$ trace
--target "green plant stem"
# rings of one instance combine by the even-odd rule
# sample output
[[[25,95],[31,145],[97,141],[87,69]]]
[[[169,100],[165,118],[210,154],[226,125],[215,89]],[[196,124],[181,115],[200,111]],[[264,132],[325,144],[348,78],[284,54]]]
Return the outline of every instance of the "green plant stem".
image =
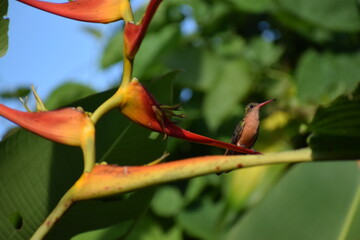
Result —
[[[117,92],[112,97],[107,100],[97,108],[91,116],[92,117],[90,117],[94,124],[94,126],[97,122],[104,114],[113,109],[120,106],[123,98],[122,95]]]
[[[95,164],[96,159],[95,154],[95,136],[93,135],[89,136],[87,136],[87,137],[84,142],[83,140],[82,143],[81,148],[83,153],[84,163],[84,172],[90,172],[94,166]]]
[[[347,239],[347,236],[352,225],[355,215],[356,211],[359,207],[360,201],[360,187],[358,187],[352,202],[350,206],[349,210],[345,218],[345,220],[342,229],[338,238],[336,239],[340,240],[344,240]]]
[[[120,89],[130,83],[131,79],[132,72],[132,68],[133,60],[129,59],[125,57],[124,60],[122,81],[120,86],[117,92],[110,98],[98,107],[90,117],[94,124],[96,124],[99,119],[106,113],[114,108],[119,107],[121,105],[123,98],[122,94],[120,93]]]
[[[123,70],[122,81],[120,87],[123,86],[125,86],[130,83],[131,79],[132,79],[133,63],[134,60],[126,57],[125,52],[126,51],[124,48],[124,57],[125,55],[123,62]]]
[[[129,22],[134,22],[134,18],[133,13],[131,6],[131,5],[128,1],[128,11],[126,11],[125,10],[124,15],[123,17],[124,21]]]
[[[43,239],[48,232],[49,232],[52,227],[70,207],[73,203],[74,202],[72,199],[73,194],[72,187],[61,199],[57,205],[42,224],[35,232],[30,239],[31,240],[39,240]]]

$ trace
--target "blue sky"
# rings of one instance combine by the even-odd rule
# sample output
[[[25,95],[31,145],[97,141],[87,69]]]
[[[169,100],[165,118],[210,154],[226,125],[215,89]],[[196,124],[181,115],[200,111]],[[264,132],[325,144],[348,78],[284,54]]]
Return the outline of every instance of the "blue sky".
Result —
[[[76,21],[54,15],[34,8],[16,1],[9,1],[8,17],[10,18],[9,35],[9,48],[7,53],[4,57],[0,58],[0,91],[14,90],[21,86],[29,87],[34,84],[41,98],[46,99],[50,92],[66,80],[74,80],[88,85],[99,91],[106,90],[118,80],[121,73],[121,68],[116,66],[105,72],[100,70],[99,63],[100,56],[107,40],[113,31],[120,27],[120,22],[108,24],[95,24]],[[1,103],[19,110],[23,110],[21,103],[17,99],[11,100],[0,99]],[[95,28],[103,33],[103,37],[99,40],[84,30],[87,27]],[[10,125],[8,121],[0,117],[0,139],[3,134]],[[141,0],[133,1],[138,5]],[[33,103],[30,98],[30,103]]]

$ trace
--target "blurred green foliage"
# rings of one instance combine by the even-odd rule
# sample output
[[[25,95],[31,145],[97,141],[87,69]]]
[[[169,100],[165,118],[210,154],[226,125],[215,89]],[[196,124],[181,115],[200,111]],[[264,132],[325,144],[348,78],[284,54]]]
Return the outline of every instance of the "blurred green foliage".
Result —
[[[169,104],[183,102],[182,110],[188,117],[178,122],[185,129],[225,141],[230,141],[233,130],[242,117],[246,103],[276,98],[277,102],[267,105],[262,111],[262,127],[255,149],[265,153],[296,149],[309,146],[317,153],[339,156],[338,162],[267,166],[239,170],[219,176],[211,175],[170,184],[153,189],[148,189],[118,198],[94,201],[80,204],[56,226],[49,239],[63,239],[58,233],[68,231],[64,236],[74,239],[102,239],[107,240],[123,238],[132,240],[255,239],[338,239],[357,240],[360,235],[360,173],[358,163],[341,161],[344,156],[359,157],[360,131],[360,92],[356,89],[360,80],[360,25],[359,2],[355,0],[258,0],[254,1],[240,0],[165,0],[158,10],[136,58],[134,76],[149,86],[160,103]],[[120,164],[143,164],[157,158],[164,149],[170,152],[169,161],[190,157],[215,154],[223,154],[223,150],[173,139],[150,141],[149,131],[133,125],[116,113],[112,112],[97,125],[97,160]],[[99,64],[105,70],[122,60],[122,29],[108,41]],[[74,104],[92,112],[112,91],[88,97]],[[62,90],[48,99],[64,99],[61,92],[69,99],[89,94],[92,90],[79,86],[74,92]],[[28,143],[32,137],[22,131],[0,145],[0,152],[5,153],[17,138]],[[56,192],[56,196],[49,197],[43,188],[39,188],[45,198],[50,198],[51,206],[75,177],[71,170],[72,178]],[[15,214],[30,216],[34,213],[14,208],[5,215],[10,219]],[[139,18],[145,9],[139,9],[135,15]],[[39,210],[43,216],[52,207]],[[60,164],[64,172],[70,163]],[[1,195],[17,187],[15,183]],[[34,208],[39,204],[33,201],[28,205]],[[53,177],[58,185],[62,176]],[[44,156],[48,165],[53,158]],[[84,220],[93,210],[92,219]],[[20,169],[21,165],[14,164],[13,169]],[[59,155],[59,145],[53,147]],[[37,218],[32,228],[42,220]],[[6,218],[1,224],[10,224]],[[78,225],[69,226],[80,221],[85,221]],[[46,179],[54,180],[42,172]],[[110,216],[108,220],[102,210]],[[54,108],[60,102],[54,101]],[[37,157],[36,151],[30,157]],[[40,169],[34,167],[34,173]]]

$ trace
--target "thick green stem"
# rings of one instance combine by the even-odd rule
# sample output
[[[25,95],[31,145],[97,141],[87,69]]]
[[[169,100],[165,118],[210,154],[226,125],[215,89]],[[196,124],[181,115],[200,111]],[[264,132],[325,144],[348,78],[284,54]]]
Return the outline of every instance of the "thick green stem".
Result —
[[[72,187],[61,199],[57,205],[50,214],[47,218],[31,237],[30,240],[39,240],[43,239],[48,232],[49,232],[52,227],[60,218],[70,207],[73,203],[72,197],[73,195]]]
[[[91,135],[87,137],[86,137],[84,141],[82,141],[81,149],[82,149],[84,160],[84,172],[90,172],[93,168],[95,164],[96,159],[95,158],[95,133]]]
[[[119,94],[115,93],[112,97],[107,100],[96,109],[94,113],[90,117],[94,124],[94,126],[97,122],[104,114],[113,109],[120,106],[123,98],[121,94]]]
[[[123,62],[123,70],[122,81],[120,87],[123,86],[125,86],[130,83],[131,79],[132,79],[133,63],[134,60],[132,59],[127,58],[125,55],[125,50],[124,51],[124,56],[125,56]]]

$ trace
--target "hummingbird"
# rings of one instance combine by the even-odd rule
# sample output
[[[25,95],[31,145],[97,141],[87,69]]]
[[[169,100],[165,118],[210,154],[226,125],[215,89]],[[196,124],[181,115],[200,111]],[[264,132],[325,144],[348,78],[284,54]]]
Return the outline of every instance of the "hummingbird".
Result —
[[[259,116],[260,112],[260,108],[267,104],[276,100],[277,99],[273,99],[260,103],[250,103],[246,106],[245,111],[245,115],[243,119],[237,126],[232,136],[231,143],[235,145],[247,148],[252,148],[256,142],[259,132],[260,123]],[[227,149],[224,155],[240,155],[241,153],[231,150]]]

